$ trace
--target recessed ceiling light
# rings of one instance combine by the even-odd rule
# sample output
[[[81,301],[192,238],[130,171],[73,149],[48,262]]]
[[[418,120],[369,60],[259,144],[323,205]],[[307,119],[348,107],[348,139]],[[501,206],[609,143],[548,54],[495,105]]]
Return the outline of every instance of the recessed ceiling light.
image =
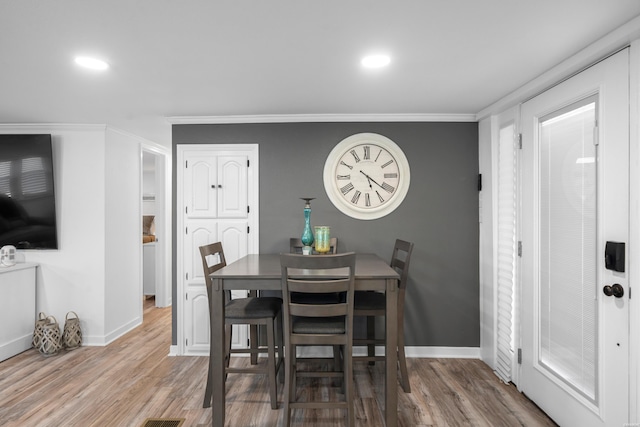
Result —
[[[96,58],[88,57],[75,57],[75,63],[80,66],[94,70],[105,70],[109,68],[109,66],[106,62]]]
[[[362,65],[367,68],[380,68],[386,66],[390,63],[390,57],[386,55],[369,55],[371,56],[364,57],[361,62]]]

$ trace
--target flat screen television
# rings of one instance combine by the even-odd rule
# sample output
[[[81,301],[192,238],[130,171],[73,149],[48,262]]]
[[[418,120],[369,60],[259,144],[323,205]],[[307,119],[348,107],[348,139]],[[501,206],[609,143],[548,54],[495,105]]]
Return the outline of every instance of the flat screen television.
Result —
[[[52,144],[51,134],[5,134],[0,136],[0,246],[12,245],[19,249],[58,249],[55,201]]]

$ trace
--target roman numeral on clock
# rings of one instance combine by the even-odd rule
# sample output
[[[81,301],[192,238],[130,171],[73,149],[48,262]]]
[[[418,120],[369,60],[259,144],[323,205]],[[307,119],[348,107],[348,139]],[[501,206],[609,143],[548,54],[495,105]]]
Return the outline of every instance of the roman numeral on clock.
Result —
[[[345,195],[350,192],[350,191],[354,189],[354,187],[352,183],[350,183],[340,188],[340,192],[341,191],[343,195]]]
[[[350,175],[337,175],[337,179],[340,180],[349,180],[351,179]]]
[[[381,168],[384,168],[388,166],[393,163],[393,160],[390,160],[388,161],[381,166]]]
[[[380,203],[383,203],[385,200],[376,189],[376,193],[379,199]]]
[[[369,193],[365,193],[365,206],[370,207],[371,205],[370,195]]]
[[[361,159],[359,157],[355,151],[356,150],[351,150],[350,152],[354,158],[356,162],[356,163],[360,162]]]
[[[383,184],[381,186],[383,189],[390,193],[392,193],[395,189],[394,187],[390,185],[385,182],[383,182]]]
[[[356,191],[354,195],[351,200],[351,203],[356,204],[358,203],[361,193],[360,191],[356,190]]]
[[[364,153],[363,157],[365,161],[370,159],[370,146],[365,146],[363,147]]]
[[[340,161],[340,165],[342,165],[348,167],[349,169],[353,169],[353,167],[351,165],[347,164],[343,161]]]

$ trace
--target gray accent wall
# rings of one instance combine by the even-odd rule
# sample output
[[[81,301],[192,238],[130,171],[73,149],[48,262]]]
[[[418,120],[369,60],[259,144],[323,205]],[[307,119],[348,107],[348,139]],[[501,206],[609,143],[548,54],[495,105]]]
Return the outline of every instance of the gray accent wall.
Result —
[[[172,129],[173,161],[173,206],[176,213],[176,145],[181,144],[259,144],[260,175],[260,253],[288,252],[289,238],[301,236],[303,225],[303,197],[313,197],[311,220],[312,225],[330,225],[332,236],[338,237],[338,250],[375,253],[386,259],[390,259],[395,238],[412,241],[415,245],[410,271],[405,310],[406,346],[480,347],[479,274],[478,151],[478,122],[378,122],[348,123],[332,123],[204,124],[196,125],[174,125]],[[391,214],[376,220],[357,220],[345,215],[332,205],[324,190],[323,171],[325,160],[335,145],[348,136],[363,132],[379,133],[391,139],[402,148],[409,161],[411,172],[411,184],[404,202]],[[174,245],[173,272],[176,264],[176,217],[173,224]],[[176,345],[175,305],[172,344]],[[177,301],[175,276],[173,282],[173,300]]]

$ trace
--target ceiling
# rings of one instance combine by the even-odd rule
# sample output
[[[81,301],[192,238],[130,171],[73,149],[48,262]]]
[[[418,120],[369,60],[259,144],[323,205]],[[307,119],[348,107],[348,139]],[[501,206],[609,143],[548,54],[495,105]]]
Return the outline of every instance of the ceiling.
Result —
[[[342,0],[309,1],[305,0],[65,0],[47,1],[3,0],[0,4],[0,123],[77,123],[106,124],[168,147],[172,135],[167,117],[180,116],[430,114],[475,114],[640,14],[640,2],[636,0]],[[75,55],[93,55],[105,59],[112,68],[100,74],[79,68],[73,62]],[[366,70],[359,65],[362,55],[381,52],[391,55],[391,64],[384,69]]]

